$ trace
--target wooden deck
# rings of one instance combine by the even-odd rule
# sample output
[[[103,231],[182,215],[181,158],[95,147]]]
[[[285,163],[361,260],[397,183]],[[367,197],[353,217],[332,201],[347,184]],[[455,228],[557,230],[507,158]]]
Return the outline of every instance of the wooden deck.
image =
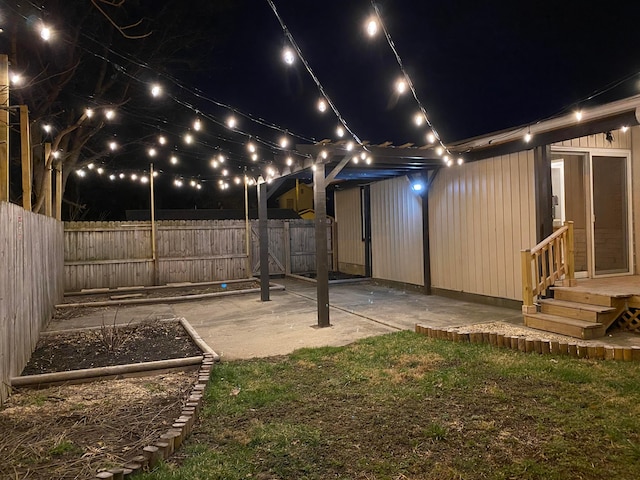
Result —
[[[554,298],[546,299],[542,298],[538,300],[538,312],[524,312],[525,325],[542,330],[563,334],[585,339],[591,339],[604,336],[607,330],[612,324],[620,319],[626,326],[635,329],[639,329],[640,315],[639,311],[633,309],[640,309],[640,276],[626,276],[595,279],[577,279],[577,285],[569,287],[552,287]]]

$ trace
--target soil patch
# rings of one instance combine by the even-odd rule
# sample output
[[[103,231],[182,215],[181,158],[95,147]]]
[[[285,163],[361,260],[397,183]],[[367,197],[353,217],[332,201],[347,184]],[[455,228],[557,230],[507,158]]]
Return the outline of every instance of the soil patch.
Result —
[[[21,375],[29,375],[126,364],[196,356],[201,355],[202,351],[194,344],[191,338],[178,321],[155,321],[119,327],[105,326],[99,329],[47,335],[42,335],[28,364]]]
[[[181,408],[196,378],[196,372],[177,372],[149,377],[104,381],[87,384],[59,386],[38,390],[25,389],[14,393],[0,413],[0,478],[31,479],[65,479],[92,478],[100,470],[119,466],[140,453],[141,449],[169,429],[172,421],[180,414]]]

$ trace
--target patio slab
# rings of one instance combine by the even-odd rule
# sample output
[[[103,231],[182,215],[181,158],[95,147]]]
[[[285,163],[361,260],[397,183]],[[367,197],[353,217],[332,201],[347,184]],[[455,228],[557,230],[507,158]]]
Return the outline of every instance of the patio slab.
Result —
[[[437,296],[426,296],[420,293],[387,287],[370,282],[330,285],[330,327],[317,329],[316,284],[288,278],[272,281],[286,286],[284,291],[271,291],[269,302],[262,302],[256,293],[177,303],[119,307],[116,319],[119,324],[158,318],[185,317],[206,343],[224,359],[242,359],[287,354],[301,347],[341,346],[363,338],[403,330],[415,330],[415,323],[435,327],[460,326],[492,322],[506,322],[516,325],[523,325],[521,311],[453,300]],[[113,323],[115,307],[108,307],[82,317],[52,322],[47,330],[59,330]],[[640,345],[640,335],[624,334],[601,339],[605,343],[613,343],[625,345]]]

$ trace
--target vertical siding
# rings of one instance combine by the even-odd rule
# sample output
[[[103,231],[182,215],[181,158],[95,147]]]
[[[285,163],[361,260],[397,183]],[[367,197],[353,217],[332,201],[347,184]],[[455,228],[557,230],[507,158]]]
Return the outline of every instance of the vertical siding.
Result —
[[[63,235],[62,224],[51,218],[29,212],[16,205],[0,202],[0,292],[0,406],[8,395],[9,378],[20,374],[36,345],[41,329],[51,317],[54,310],[54,305],[62,300],[63,290]]]
[[[521,300],[520,250],[535,245],[535,224],[533,151],[525,151],[441,170],[434,180],[429,195],[429,209],[431,249],[431,273],[433,287],[483,295]]]
[[[632,264],[632,273],[639,274],[640,248],[640,126],[634,126],[629,131],[631,137],[630,148],[632,152],[631,157],[632,166],[631,170],[632,178],[632,217],[633,247],[632,251],[634,256],[634,260]]]
[[[402,177],[371,184],[372,274],[376,278],[418,285],[424,285],[422,204],[421,198],[411,190],[407,177]]]
[[[619,130],[615,130],[611,132],[613,136],[613,140],[610,144],[605,137],[605,133],[600,133],[572,139],[553,144],[552,147],[557,146],[577,148],[603,148],[626,149],[632,149],[632,129],[629,129],[625,132]]]
[[[363,238],[362,225],[361,191],[359,187],[346,190],[337,190],[335,193],[335,216],[337,235],[337,244],[338,266],[341,271],[361,269],[364,274],[365,262],[365,251]]]

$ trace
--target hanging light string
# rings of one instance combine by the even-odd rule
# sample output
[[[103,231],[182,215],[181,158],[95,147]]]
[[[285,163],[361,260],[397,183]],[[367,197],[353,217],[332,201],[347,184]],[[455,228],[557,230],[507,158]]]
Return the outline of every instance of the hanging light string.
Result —
[[[394,42],[382,19],[381,13],[375,0],[370,0],[378,22],[382,29],[387,42],[393,53],[403,76],[423,117],[431,132],[440,145],[441,148],[448,153],[452,154],[443,142],[433,125],[427,112],[423,104],[418,97],[416,90],[412,81],[404,66],[403,62],[397,50]]]
[[[363,149],[367,150],[365,145],[351,128],[348,126],[346,121],[339,111],[334,103],[326,92],[316,75],[314,73],[309,64],[303,55],[301,50],[279,13],[273,0],[267,0],[267,1],[278,21],[286,37],[305,67],[305,68],[316,85],[320,93],[332,110],[344,129],[349,132],[351,136]]]

